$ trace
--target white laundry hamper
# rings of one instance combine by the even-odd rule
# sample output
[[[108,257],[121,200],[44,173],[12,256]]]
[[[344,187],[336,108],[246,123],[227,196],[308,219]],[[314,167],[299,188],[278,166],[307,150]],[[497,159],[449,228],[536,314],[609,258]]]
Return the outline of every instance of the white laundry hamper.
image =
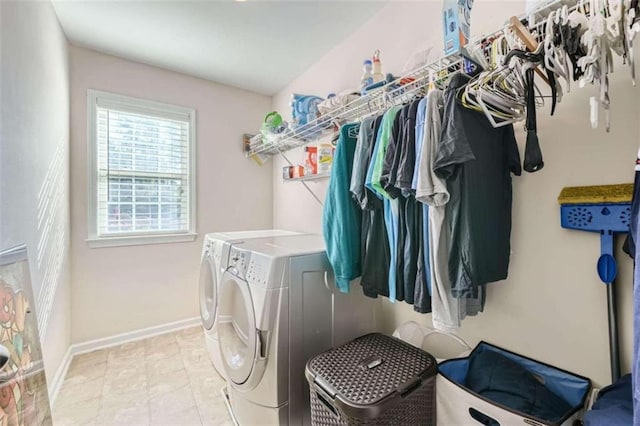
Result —
[[[402,324],[394,331],[393,336],[422,349],[434,356],[439,363],[448,359],[461,357],[465,357],[471,352],[471,348],[465,341],[455,334],[448,333],[424,326],[413,321],[409,321]]]
[[[454,425],[469,425],[504,426],[516,425],[545,426],[574,426],[582,417],[585,403],[591,388],[591,384],[589,379],[495,346],[481,341],[468,357],[448,360],[440,364],[436,384],[436,395],[437,425],[447,426]],[[479,351],[494,351],[510,359],[531,373],[555,393],[565,399],[571,408],[557,422],[541,419],[499,404],[472,391],[465,386],[471,357]]]

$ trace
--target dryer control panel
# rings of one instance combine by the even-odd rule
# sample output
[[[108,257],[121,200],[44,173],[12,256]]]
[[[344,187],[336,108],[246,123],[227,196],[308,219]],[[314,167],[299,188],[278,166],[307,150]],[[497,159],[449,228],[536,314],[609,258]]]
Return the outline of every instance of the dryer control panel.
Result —
[[[261,287],[268,287],[271,276],[273,259],[260,253],[244,250],[238,247],[231,246],[229,253],[229,258],[227,270],[234,275],[246,280],[250,285],[257,285]]]
[[[258,285],[266,288],[270,278],[272,259],[258,253],[253,253],[253,254],[249,263],[246,277],[248,282],[254,285]]]

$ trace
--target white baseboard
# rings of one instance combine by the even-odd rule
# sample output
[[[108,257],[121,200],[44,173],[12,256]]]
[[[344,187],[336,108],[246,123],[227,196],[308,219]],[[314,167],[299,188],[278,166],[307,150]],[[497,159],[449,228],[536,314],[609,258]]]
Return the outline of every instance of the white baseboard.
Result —
[[[155,336],[195,326],[201,323],[201,319],[197,317],[187,319],[161,325],[133,331],[112,336],[76,344],[72,344],[72,355],[76,355],[123,344],[126,343],[144,339]]]
[[[72,360],[74,356],[96,350],[120,345],[126,343],[144,339],[159,335],[168,333],[195,326],[201,324],[200,316],[142,329],[76,344],[72,344],[67,351],[49,387],[49,398],[51,406],[53,406],[57,397]]]
[[[73,356],[72,351],[72,346],[70,346],[66,352],[60,365],[56,372],[56,373],[48,387],[49,391],[49,396],[50,406],[53,407],[62,386],[62,384],[67,373]]]

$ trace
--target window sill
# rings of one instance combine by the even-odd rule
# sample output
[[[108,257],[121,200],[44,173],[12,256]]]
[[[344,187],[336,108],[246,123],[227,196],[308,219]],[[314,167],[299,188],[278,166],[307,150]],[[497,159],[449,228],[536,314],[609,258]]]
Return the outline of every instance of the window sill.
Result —
[[[88,238],[86,241],[90,248],[94,248],[113,247],[124,246],[143,245],[156,244],[173,243],[194,241],[198,234],[196,233],[186,233],[182,234],[154,235],[144,235],[116,237]]]

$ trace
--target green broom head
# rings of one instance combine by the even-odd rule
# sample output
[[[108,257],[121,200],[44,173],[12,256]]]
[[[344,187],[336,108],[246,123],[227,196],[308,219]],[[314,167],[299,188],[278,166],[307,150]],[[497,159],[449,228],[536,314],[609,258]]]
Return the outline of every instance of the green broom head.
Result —
[[[607,204],[630,203],[632,200],[634,184],[629,182],[628,184],[601,185],[591,186],[569,187],[563,188],[558,198],[558,202],[563,205],[568,204]]]

